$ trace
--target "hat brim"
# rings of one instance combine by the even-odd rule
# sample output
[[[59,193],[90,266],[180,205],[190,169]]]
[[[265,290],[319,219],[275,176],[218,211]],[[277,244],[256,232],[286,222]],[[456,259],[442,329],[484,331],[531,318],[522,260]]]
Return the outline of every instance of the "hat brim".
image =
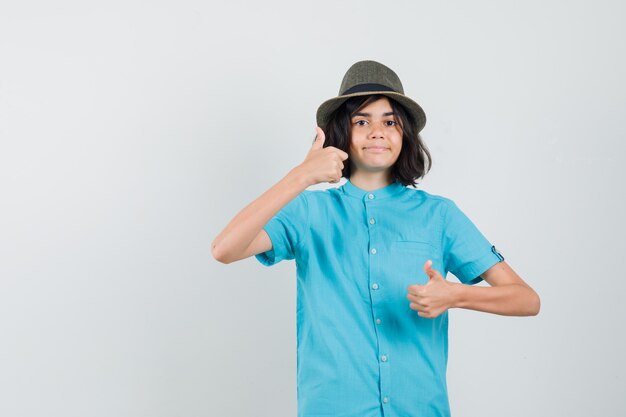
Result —
[[[418,134],[424,127],[426,122],[426,116],[421,106],[411,99],[403,94],[390,91],[367,91],[365,92],[359,92],[335,97],[324,102],[319,106],[316,115],[317,125],[322,128],[326,128],[332,114],[336,110],[348,99],[354,97],[370,95],[383,95],[393,99],[405,107],[408,112],[412,115],[416,122]]]

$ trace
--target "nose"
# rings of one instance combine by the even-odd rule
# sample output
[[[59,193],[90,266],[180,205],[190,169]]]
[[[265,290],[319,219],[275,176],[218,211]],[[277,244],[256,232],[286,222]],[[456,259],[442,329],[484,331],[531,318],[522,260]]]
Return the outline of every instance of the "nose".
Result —
[[[383,127],[383,123],[381,122],[371,123],[371,130],[369,136],[370,138],[374,139],[379,138],[383,138],[383,131],[384,133]]]

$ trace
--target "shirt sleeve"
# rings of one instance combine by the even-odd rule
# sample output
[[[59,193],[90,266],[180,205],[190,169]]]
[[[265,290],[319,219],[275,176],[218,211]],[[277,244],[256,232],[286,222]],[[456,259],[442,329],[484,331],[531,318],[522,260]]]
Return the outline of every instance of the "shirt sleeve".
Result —
[[[479,230],[474,224],[459,208],[452,200],[446,199],[448,204],[443,216],[443,241],[442,245],[444,256],[444,264],[446,271],[452,272],[463,284],[475,284],[482,281],[481,274],[497,263],[505,259]]]
[[[272,249],[255,255],[256,259],[262,264],[266,266],[271,266],[283,260],[290,260],[295,258],[296,250],[303,242],[309,227],[308,215],[308,204],[305,190],[288,203],[277,213],[271,218],[263,228],[269,236],[272,243]]]

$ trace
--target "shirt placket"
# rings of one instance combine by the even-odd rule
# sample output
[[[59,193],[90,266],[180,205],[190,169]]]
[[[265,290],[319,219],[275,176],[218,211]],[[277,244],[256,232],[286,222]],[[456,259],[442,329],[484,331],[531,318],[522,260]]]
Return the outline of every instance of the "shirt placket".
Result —
[[[378,215],[382,212],[376,209],[381,205],[377,201],[376,193],[367,193],[364,197],[364,203],[366,214],[369,242],[368,252],[369,260],[369,287],[372,317],[378,346],[377,355],[379,368],[380,386],[379,396],[384,415],[390,415],[389,410],[391,401],[390,390],[390,365],[392,358],[389,351],[389,345],[385,330],[385,321],[383,303],[387,289],[384,281],[382,281],[383,261],[387,258],[382,240],[382,235],[379,230],[381,220]]]

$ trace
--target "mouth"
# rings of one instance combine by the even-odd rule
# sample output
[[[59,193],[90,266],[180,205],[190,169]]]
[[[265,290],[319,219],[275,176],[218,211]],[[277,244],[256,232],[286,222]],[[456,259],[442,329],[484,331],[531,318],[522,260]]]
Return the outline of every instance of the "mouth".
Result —
[[[368,147],[362,148],[366,151],[378,153],[388,150],[388,148],[384,147],[379,147],[375,146],[373,147]]]

